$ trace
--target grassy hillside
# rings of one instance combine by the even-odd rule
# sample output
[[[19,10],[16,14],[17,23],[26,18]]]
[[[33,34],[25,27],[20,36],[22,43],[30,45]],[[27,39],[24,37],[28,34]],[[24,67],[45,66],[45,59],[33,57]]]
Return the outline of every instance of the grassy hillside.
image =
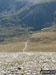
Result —
[[[36,32],[33,34],[32,35],[30,38],[30,41],[28,45],[27,51],[43,51],[47,52],[48,51],[52,51],[50,52],[55,51],[56,53],[56,34],[55,36],[56,32],[56,25],[53,25],[53,26],[45,28],[44,28],[41,30],[37,32]]]
[[[40,51],[44,52],[45,50],[45,52],[50,51],[55,51],[56,53],[56,34],[55,36],[56,32],[37,32],[31,35],[33,36],[30,36],[30,39],[28,38],[30,40],[27,45],[27,48],[25,49],[26,53],[28,51],[38,51],[36,52]],[[23,50],[25,46],[25,41],[27,41],[27,37],[23,38],[17,38],[19,37],[16,38],[12,39],[14,38],[8,39],[5,40],[7,41],[0,43],[0,52],[19,52],[23,51]]]
[[[10,38],[6,39],[5,41],[0,43],[0,52],[19,52],[23,51],[23,50],[25,46],[25,42],[28,40],[29,40],[27,44],[27,48],[25,49],[26,53],[28,51],[33,51],[34,52],[35,51],[40,52],[38,51],[47,52],[51,52],[55,51],[56,53],[56,34],[55,36],[56,32],[56,27],[55,29],[56,25],[53,26],[48,28],[43,29],[40,31],[34,32],[34,33],[29,35],[29,33],[27,37],[27,34],[22,37],[18,38],[20,37]]]
[[[38,33],[34,33],[30,39],[30,41],[28,45],[27,51],[43,51],[47,52],[48,51],[56,51],[56,34],[55,36],[56,32],[36,32]]]

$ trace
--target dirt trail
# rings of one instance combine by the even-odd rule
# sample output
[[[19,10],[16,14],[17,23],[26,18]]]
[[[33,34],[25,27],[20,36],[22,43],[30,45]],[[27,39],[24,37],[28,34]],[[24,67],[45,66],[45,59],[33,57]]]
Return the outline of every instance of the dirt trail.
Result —
[[[23,51],[24,53],[27,47],[28,43],[27,41],[23,43],[25,43],[24,49],[23,47]]]
[[[22,51],[23,51],[24,53],[27,48],[29,40],[28,39],[25,43],[24,41],[25,45]]]

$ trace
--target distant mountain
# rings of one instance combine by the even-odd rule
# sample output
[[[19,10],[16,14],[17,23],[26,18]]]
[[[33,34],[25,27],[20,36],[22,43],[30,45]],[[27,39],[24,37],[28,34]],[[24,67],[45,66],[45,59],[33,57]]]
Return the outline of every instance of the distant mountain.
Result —
[[[37,2],[37,0],[34,2],[33,0],[27,1],[29,0],[8,0],[10,1],[6,0],[0,0],[0,38],[4,37],[3,38],[11,37],[20,36],[26,32],[27,30],[27,32],[30,31],[28,32],[33,31],[40,30],[46,27],[52,26],[54,22],[56,25],[56,1],[54,0],[55,1],[50,0],[46,0],[48,1],[46,2],[43,0],[39,2],[39,0]]]
[[[27,15],[26,13],[23,19],[20,23],[22,23],[26,25],[26,26],[29,25],[27,26],[32,26],[37,30],[41,29],[48,26],[52,25],[52,23],[56,21],[55,18],[56,20],[56,2],[49,2],[51,3],[47,3],[37,4],[33,6],[29,9]],[[26,11],[25,10],[25,12],[26,12]]]

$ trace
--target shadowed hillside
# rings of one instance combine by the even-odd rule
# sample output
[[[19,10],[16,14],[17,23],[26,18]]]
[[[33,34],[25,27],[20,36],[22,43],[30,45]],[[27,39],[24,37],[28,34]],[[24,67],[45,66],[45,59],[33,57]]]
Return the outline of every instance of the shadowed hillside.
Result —
[[[34,4],[30,2],[24,1],[25,2],[19,1],[18,2],[14,0],[15,1],[11,0],[13,1],[9,0],[11,1],[4,0],[4,2],[1,0],[0,1],[0,38],[3,37],[3,38],[12,37],[20,36],[25,32],[26,26],[29,32],[30,31],[36,31],[41,29],[52,25],[52,23],[55,23],[56,19],[55,20],[56,16],[56,2],[52,1],[54,2],[50,2],[40,3]]]

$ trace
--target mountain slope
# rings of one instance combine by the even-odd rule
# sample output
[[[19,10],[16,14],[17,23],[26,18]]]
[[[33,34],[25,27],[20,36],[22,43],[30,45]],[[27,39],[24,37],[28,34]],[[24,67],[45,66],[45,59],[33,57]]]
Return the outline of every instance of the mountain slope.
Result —
[[[56,2],[55,0],[51,1],[53,0],[39,0],[41,1],[33,0],[34,1],[30,0],[29,1],[27,0],[8,0],[10,1],[6,0],[0,0],[0,51],[4,52],[7,51],[7,52],[20,51],[24,50],[25,48],[25,51],[56,51],[56,34],[55,36],[56,32]],[[25,40],[26,42],[27,46],[26,50],[25,47]],[[27,43],[28,41],[28,45]],[[32,34],[33,33],[35,34]]]
[[[33,51],[36,52],[34,51],[43,52],[54,52],[55,51],[56,53],[56,34],[55,36],[56,32],[48,32],[44,31],[46,32],[37,32],[33,34],[32,35],[30,39],[30,43],[29,41],[27,49],[26,51]]]
[[[1,0],[0,1],[0,39],[3,38],[13,37],[20,36],[23,34],[24,35],[26,31],[31,31],[35,30],[33,31],[39,30],[52,25],[54,22],[55,24],[56,18],[56,1],[52,1],[51,3],[51,1],[42,3],[39,3],[35,4],[34,2],[34,4],[28,1],[25,1],[21,2],[23,1],[18,1],[14,0],[13,2],[13,0],[7,1],[9,0],[4,0],[4,2]]]
[[[29,26],[33,26],[36,30],[37,28],[37,30],[51,25],[53,21],[54,22],[55,21],[55,17],[56,7],[56,3],[55,2],[51,2],[51,3],[37,4],[30,8],[30,9],[27,16],[24,17],[23,22],[25,24]],[[21,23],[22,23],[22,22],[21,21]]]
[[[56,32],[56,24],[54,25],[53,25],[49,27],[44,28],[39,31],[44,32]]]

